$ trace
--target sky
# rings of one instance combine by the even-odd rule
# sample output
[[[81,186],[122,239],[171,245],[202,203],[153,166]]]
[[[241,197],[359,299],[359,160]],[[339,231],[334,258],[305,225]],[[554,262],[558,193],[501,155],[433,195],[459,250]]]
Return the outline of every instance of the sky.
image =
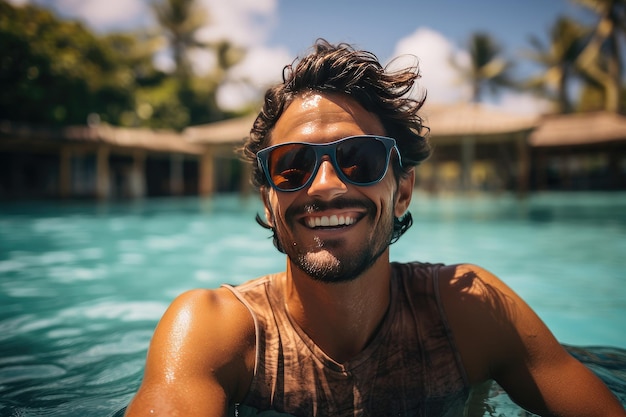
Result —
[[[472,33],[479,31],[488,33],[503,47],[505,56],[520,62],[514,73],[519,77],[528,77],[542,70],[522,58],[523,51],[530,49],[528,38],[533,35],[547,42],[549,29],[558,16],[565,15],[593,23],[593,15],[569,0],[359,0],[198,0],[208,13],[210,23],[198,35],[205,40],[227,39],[248,49],[246,57],[230,74],[228,80],[218,93],[218,100],[223,107],[234,110],[252,100],[257,100],[268,85],[279,81],[284,66],[308,51],[317,38],[324,38],[332,42],[346,42],[377,55],[384,65],[396,57],[396,62],[411,64],[417,59],[422,75],[419,85],[420,91],[427,90],[428,102],[451,103],[469,98],[469,86],[462,83],[449,61],[451,56],[461,65],[468,62],[466,48],[467,40]],[[147,0],[9,0],[15,4],[33,3],[52,9],[62,17],[78,19],[97,32],[127,31],[156,25]],[[527,94],[507,93],[491,100],[491,104],[507,112],[523,114],[541,113],[547,104]],[[212,66],[212,57],[199,53],[195,58],[197,71],[201,73]],[[157,64],[166,70],[173,64],[166,51],[157,57]]]

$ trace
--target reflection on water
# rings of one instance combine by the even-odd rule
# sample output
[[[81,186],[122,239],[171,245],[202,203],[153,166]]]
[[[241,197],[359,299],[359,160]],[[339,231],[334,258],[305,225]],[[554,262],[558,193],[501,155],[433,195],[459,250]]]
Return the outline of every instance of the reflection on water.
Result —
[[[192,287],[214,287],[223,282],[237,284],[255,276],[284,269],[284,258],[273,247],[267,232],[254,223],[254,216],[260,209],[258,201],[233,197],[202,201],[190,199],[102,205],[88,203],[44,204],[7,204],[0,206],[0,397],[0,416],[119,416],[140,382],[147,345],[158,318],[175,295]],[[623,323],[626,310],[623,269],[626,264],[626,195],[605,195],[539,196],[521,203],[508,197],[471,199],[427,199],[417,195],[411,207],[416,225],[392,248],[392,259],[453,262],[468,261],[480,264],[500,275],[534,307],[568,349],[602,378],[626,405],[626,334]],[[477,391],[472,400],[471,416],[526,415],[494,384]]]

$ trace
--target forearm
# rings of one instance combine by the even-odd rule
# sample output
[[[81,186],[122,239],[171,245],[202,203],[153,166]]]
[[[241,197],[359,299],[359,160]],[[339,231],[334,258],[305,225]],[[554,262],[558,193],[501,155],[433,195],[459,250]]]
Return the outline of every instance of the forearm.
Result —
[[[513,400],[522,407],[536,414],[543,416],[594,417],[626,416],[624,409],[616,397],[596,375],[578,361],[568,356],[562,360],[556,359],[554,367],[544,364],[543,369],[538,369],[526,378],[518,378],[513,382],[504,380],[500,382]]]

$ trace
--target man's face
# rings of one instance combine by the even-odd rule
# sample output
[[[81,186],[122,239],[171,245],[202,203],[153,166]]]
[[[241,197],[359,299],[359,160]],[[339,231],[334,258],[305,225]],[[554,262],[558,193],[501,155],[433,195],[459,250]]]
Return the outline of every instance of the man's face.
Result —
[[[409,203],[413,184],[413,175],[401,180],[398,186],[391,168],[379,183],[362,187],[342,182],[329,159],[325,156],[310,186],[294,192],[280,192],[273,189],[263,190],[267,221],[275,228],[278,239],[292,264],[315,279],[326,282],[340,282],[354,279],[367,269],[387,250],[393,230],[394,215],[398,217],[404,214]],[[385,132],[377,116],[368,112],[347,95],[309,93],[294,100],[283,113],[272,132],[269,146],[290,142],[326,143],[354,135],[372,134],[384,136]]]

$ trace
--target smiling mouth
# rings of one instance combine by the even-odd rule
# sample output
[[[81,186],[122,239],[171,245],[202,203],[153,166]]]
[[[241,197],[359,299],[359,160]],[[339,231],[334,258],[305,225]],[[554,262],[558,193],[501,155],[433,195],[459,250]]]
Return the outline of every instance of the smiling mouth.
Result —
[[[311,216],[306,218],[305,221],[306,226],[312,229],[317,228],[334,227],[338,227],[349,226],[355,223],[358,219],[354,216],[342,215],[333,215],[329,216]]]

